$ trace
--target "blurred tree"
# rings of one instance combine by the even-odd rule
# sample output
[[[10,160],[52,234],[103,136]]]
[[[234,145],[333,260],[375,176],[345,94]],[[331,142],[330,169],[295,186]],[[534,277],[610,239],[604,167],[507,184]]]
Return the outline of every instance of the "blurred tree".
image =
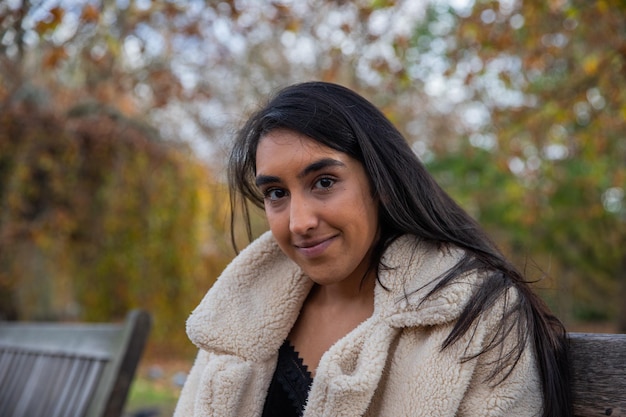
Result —
[[[393,2],[353,4],[329,1],[295,4],[277,2],[121,1],[108,2],[14,1],[0,2],[0,112],[2,119],[0,178],[0,299],[5,317],[38,318],[77,317],[96,320],[112,319],[134,304],[156,311],[156,340],[172,342],[183,332],[182,320],[207,287],[206,274],[215,277],[225,264],[225,196],[219,185],[210,183],[210,173],[158,138],[167,138],[170,144],[194,142],[196,149],[207,148],[220,173],[224,141],[249,104],[279,85],[312,78],[342,80],[355,86],[380,86],[382,75],[388,80],[401,69],[393,61],[389,42],[403,42],[419,14],[419,7],[395,7]],[[397,95],[414,102],[400,87]],[[405,24],[390,26],[386,18]],[[352,67],[359,67],[359,74],[353,76]],[[211,215],[202,221],[202,213]]]
[[[5,89],[0,89],[0,100],[11,102],[35,91],[47,93],[36,99],[62,110],[87,99],[102,102],[153,125],[167,138],[190,142],[216,165],[223,163],[224,148],[240,118],[261,98],[280,86],[314,78],[341,82],[367,94],[392,115],[406,114],[414,129],[432,130],[432,122],[420,88],[412,86],[398,56],[405,49],[416,21],[422,18],[424,7],[420,2],[375,1],[341,2],[322,0],[306,2],[274,1],[225,1],[219,2],[163,0],[150,1],[118,0],[109,2],[81,0],[74,2],[5,2],[0,5],[0,78]]]
[[[454,29],[447,33],[445,78],[452,83],[462,80],[467,96],[464,102],[473,104],[467,116],[475,120],[475,126],[465,133],[466,140],[456,152],[447,147],[446,154],[431,165],[441,175],[449,189],[467,203],[484,224],[501,232],[508,231],[502,238],[515,256],[524,251],[541,260],[551,259],[550,274],[556,277],[564,314],[575,313],[578,318],[608,318],[620,313],[620,326],[626,331],[626,312],[623,301],[626,296],[626,202],[624,198],[626,174],[626,4],[622,2],[593,2],[481,1],[465,17],[440,8],[440,13],[454,20]]]
[[[166,138],[168,143],[188,144],[214,167],[212,175],[221,176],[227,142],[242,117],[261,98],[282,85],[312,79],[340,82],[370,97],[406,135],[416,153],[428,164],[442,184],[496,236],[497,241],[523,265],[526,254],[548,269],[560,291],[570,300],[562,305],[562,314],[576,313],[580,317],[613,316],[606,302],[621,281],[626,292],[624,244],[624,160],[624,7],[623,2],[451,1],[268,1],[87,0],[72,2],[9,1],[0,3],[0,113],[74,115],[59,133],[95,148],[60,149],[50,157],[34,145],[10,149],[30,166],[17,176],[16,158],[0,158],[0,174],[13,179],[0,183],[2,202],[18,184],[32,184],[41,169],[64,185],[41,202],[68,200],[84,208],[58,224],[67,224],[53,245],[61,254],[67,242],[80,242],[83,234],[100,237],[84,245],[78,263],[93,266],[103,295],[120,301],[118,307],[84,288],[85,301],[111,313],[134,298],[157,303],[138,296],[142,280],[105,281],[119,274],[188,274],[192,264],[182,265],[160,244],[165,239],[191,251],[196,243],[204,253],[203,266],[214,277],[221,269],[226,240],[222,236],[226,198],[213,182],[200,193],[196,180],[206,174],[203,168],[187,161],[184,150],[173,157],[169,145],[153,138]],[[185,283],[168,282],[163,298],[185,293],[192,280]],[[127,132],[116,123],[119,113],[133,132],[125,145],[111,145]],[[188,211],[212,213],[206,224],[177,216]],[[162,314],[184,311],[195,303],[182,298],[179,305],[169,303]],[[207,238],[186,241],[175,225],[193,229]],[[37,270],[50,267],[44,250]],[[2,275],[0,283],[15,284],[15,275]],[[549,290],[545,296],[561,303],[562,295]],[[164,269],[157,273],[151,259],[159,259]],[[44,193],[47,185],[19,193]],[[189,197],[187,202],[171,197],[179,191]],[[5,135],[2,152],[14,143]],[[14,258],[0,254],[0,269],[4,263]],[[66,190],[81,190],[80,199]],[[610,305],[621,306],[623,297]]]
[[[151,311],[156,323],[152,338],[160,348],[179,351],[187,346],[183,323],[190,307],[196,304],[232,255],[226,248],[206,246],[210,239],[224,240],[226,233],[226,194],[222,186],[211,182],[212,174],[199,162],[160,140],[152,130],[111,111],[94,109],[89,113],[71,116],[64,120],[56,116],[15,110],[3,113],[0,119],[0,277],[0,313],[3,317],[26,319],[78,319],[102,321],[122,318],[131,307],[142,307]]]

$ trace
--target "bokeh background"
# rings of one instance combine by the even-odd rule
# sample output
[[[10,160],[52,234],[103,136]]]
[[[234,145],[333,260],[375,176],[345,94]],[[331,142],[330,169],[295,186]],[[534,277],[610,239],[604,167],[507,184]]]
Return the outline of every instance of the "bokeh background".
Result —
[[[273,0],[189,1],[163,0],[1,0],[0,5],[0,320],[114,321],[122,319],[130,308],[143,307],[153,314],[154,328],[131,398],[129,413],[152,409],[154,414],[168,415],[196,351],[184,333],[184,320],[234,255],[229,236],[230,219],[224,167],[231,138],[246,116],[274,90],[297,81],[322,80],[344,84],[372,100],[397,126],[444,188],[486,227],[504,251],[520,267],[570,330],[626,332],[626,1],[620,0],[396,0]],[[254,227],[259,234],[265,227],[260,213]]]

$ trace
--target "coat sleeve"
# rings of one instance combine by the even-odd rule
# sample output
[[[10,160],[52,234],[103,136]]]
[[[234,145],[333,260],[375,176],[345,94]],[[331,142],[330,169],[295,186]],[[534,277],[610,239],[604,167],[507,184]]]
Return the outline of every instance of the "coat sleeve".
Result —
[[[529,333],[518,360],[516,362],[515,348],[521,337],[518,326],[526,325],[524,320],[520,320],[519,316],[505,313],[507,309],[506,303],[498,303],[482,319],[480,325],[487,326],[486,332],[487,336],[483,340],[483,348],[488,350],[477,357],[473,375],[459,409],[458,417],[481,416],[495,417],[500,416],[542,416],[543,396],[538,364],[532,342],[532,329],[520,329]],[[498,339],[498,331],[505,332],[506,336],[502,342],[491,349],[488,344]],[[515,302],[518,295],[514,290],[509,290],[509,302]],[[505,366],[494,375],[494,370],[499,370],[498,366],[504,362]],[[508,320],[503,325],[502,320]]]
[[[531,349],[527,348],[510,375],[503,382],[499,375],[493,380],[488,380],[489,374],[493,368],[493,356],[490,360],[487,355],[479,361],[473,378],[465,397],[460,406],[459,416],[488,416],[492,417],[501,416],[541,416],[543,399],[541,385],[536,364]]]
[[[199,388],[202,371],[206,367],[206,363],[208,359],[208,353],[200,349],[183,387],[174,412],[174,417],[193,417],[195,407],[194,405],[197,394]]]
[[[260,416],[262,411],[267,391],[276,363],[275,355],[263,361],[250,361],[234,355],[206,351],[201,349],[198,354],[183,388],[174,413],[174,417],[221,417]]]

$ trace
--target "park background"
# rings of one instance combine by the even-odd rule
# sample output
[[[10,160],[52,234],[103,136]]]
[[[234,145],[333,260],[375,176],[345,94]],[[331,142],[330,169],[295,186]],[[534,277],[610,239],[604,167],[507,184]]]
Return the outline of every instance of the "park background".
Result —
[[[230,140],[246,116],[274,90],[297,81],[322,80],[345,84],[374,102],[397,126],[442,186],[484,225],[504,251],[524,272],[570,330],[626,332],[626,1],[569,0],[396,0],[291,0],[171,1],[5,0],[0,3],[0,320],[118,321],[132,308],[146,308],[153,316],[152,334],[130,398],[129,413],[147,407],[168,416],[196,351],[185,335],[185,320],[234,254],[230,240],[229,201],[223,173]],[[254,227],[256,235],[266,228],[259,212]],[[246,245],[245,233],[237,228],[239,247]]]

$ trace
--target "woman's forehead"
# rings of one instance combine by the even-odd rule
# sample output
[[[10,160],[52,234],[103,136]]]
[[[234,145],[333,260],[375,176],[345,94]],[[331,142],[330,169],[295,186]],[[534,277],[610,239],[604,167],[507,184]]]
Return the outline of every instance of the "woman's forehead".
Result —
[[[327,167],[332,166],[354,167],[354,163],[360,165],[361,163],[345,153],[330,147],[306,135],[287,129],[277,129],[265,135],[260,139],[255,158],[256,166],[256,175],[273,175],[286,169],[301,172],[308,172],[312,170],[306,167],[317,167],[323,165]],[[334,161],[337,163],[328,163]]]
[[[330,154],[343,153],[332,148],[310,137],[295,131],[281,128],[273,130],[262,136],[257,147],[256,157],[257,161],[261,158],[268,157],[274,159],[287,156],[280,153],[283,152],[312,154]]]
[[[277,128],[263,134],[259,139],[257,146],[257,155],[259,147],[264,143],[272,141],[275,146],[290,147],[294,147],[294,145],[298,145],[304,148],[321,152],[326,152],[330,153],[335,152],[340,152],[314,138],[291,129],[280,127],[282,128]]]

